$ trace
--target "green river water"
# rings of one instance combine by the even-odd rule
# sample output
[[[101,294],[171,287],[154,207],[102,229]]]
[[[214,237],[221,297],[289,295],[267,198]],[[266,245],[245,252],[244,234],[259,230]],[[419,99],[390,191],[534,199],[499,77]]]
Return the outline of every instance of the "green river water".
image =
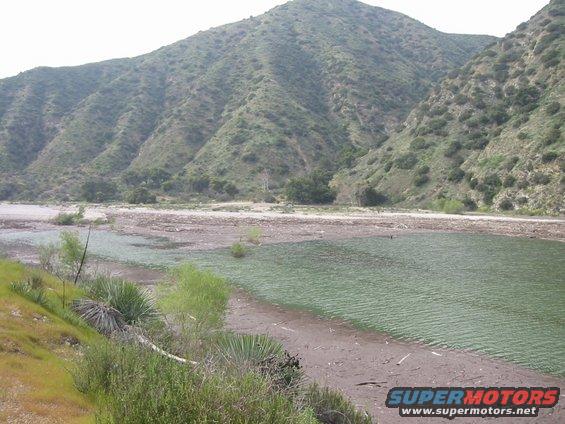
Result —
[[[322,315],[346,319],[361,327],[386,332],[399,339],[416,340],[435,345],[474,350],[516,362],[534,369],[558,375],[565,375],[565,243],[498,236],[455,234],[416,234],[394,238],[361,238],[337,241],[321,241],[268,245],[253,248],[245,259],[232,259],[228,249],[191,252],[180,250],[165,240],[122,235],[104,231],[93,231],[89,252],[110,259],[149,266],[168,267],[183,261],[189,261],[227,277],[231,282],[270,302],[310,310]],[[58,231],[0,233],[0,241],[37,244],[57,241]]]

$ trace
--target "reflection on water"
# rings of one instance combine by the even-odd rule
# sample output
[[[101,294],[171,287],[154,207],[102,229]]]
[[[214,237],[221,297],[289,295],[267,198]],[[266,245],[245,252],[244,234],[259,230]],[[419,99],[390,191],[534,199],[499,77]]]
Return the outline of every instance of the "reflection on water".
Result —
[[[498,236],[452,234],[416,234],[392,239],[382,238],[353,239],[342,241],[318,241],[255,247],[245,259],[233,259],[227,250],[190,252],[177,249],[163,240],[96,231],[91,238],[91,253],[113,259],[153,266],[169,266],[188,260],[226,276],[234,283],[269,301],[312,310],[318,313],[347,319],[360,326],[385,331],[397,337],[457,348],[468,348],[509,359],[533,368],[561,375],[565,374],[565,243]],[[57,231],[0,233],[1,241],[27,241],[35,244],[57,240]]]

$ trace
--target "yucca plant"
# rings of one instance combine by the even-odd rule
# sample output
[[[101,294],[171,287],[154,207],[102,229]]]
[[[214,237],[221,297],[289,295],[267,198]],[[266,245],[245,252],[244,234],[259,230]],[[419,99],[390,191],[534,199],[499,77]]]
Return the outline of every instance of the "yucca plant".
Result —
[[[284,348],[279,342],[266,335],[255,335],[227,333],[219,338],[218,345],[222,356],[228,360],[242,363],[247,362],[256,365],[258,365],[269,358],[274,356],[278,356],[282,357],[284,353]]]
[[[27,281],[11,282],[11,289],[16,293],[28,299],[29,300],[42,306],[46,306],[47,300],[44,290],[42,286],[37,286],[37,282],[33,277]]]
[[[104,303],[88,299],[79,299],[73,302],[72,308],[82,319],[95,328],[101,333],[107,335],[117,332],[125,331],[126,323],[122,314],[116,309]]]
[[[153,300],[148,290],[141,288],[132,282],[116,279],[99,277],[86,286],[89,293],[94,299],[98,300],[115,309],[121,313],[125,322],[131,325],[136,325],[153,320],[157,317],[158,313]]]

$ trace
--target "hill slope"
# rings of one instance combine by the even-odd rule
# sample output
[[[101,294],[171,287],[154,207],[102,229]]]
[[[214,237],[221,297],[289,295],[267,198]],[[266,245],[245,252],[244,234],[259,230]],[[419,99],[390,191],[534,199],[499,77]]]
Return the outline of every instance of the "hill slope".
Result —
[[[563,53],[565,2],[553,0],[550,4],[507,36],[475,57],[459,70],[454,71],[421,103],[411,112],[400,132],[392,136],[383,146],[368,153],[351,172],[344,172],[334,180],[341,189],[341,201],[349,201],[355,197],[353,187],[372,187],[388,197],[390,201],[407,206],[441,206],[445,199],[457,199],[473,210],[477,205],[505,210],[517,208],[548,211],[563,208],[565,147],[561,126],[565,116],[563,105],[565,98]]]
[[[351,0],[295,0],[257,17],[206,31],[143,56],[69,68],[40,68],[0,81],[0,173],[4,181],[0,196],[30,198],[69,195],[84,179],[104,177],[120,183],[122,188],[143,184],[155,189],[166,183],[164,188],[175,193],[212,187],[216,191],[249,192],[263,184],[267,176],[273,189],[292,176],[338,160],[340,153],[371,147],[383,141],[388,130],[403,120],[410,109],[429,92],[430,87],[451,69],[461,65],[495,38],[484,36],[442,34],[404,15]],[[216,178],[211,184],[203,173]],[[226,181],[236,185],[226,191]]]

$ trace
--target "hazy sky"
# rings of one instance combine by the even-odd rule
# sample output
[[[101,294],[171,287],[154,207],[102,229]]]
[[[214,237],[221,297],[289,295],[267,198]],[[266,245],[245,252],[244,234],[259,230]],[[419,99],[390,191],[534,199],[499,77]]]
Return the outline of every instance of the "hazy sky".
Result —
[[[0,79],[37,66],[53,66],[74,65],[114,58],[139,55],[184,38],[201,30],[260,14],[279,4],[284,4],[284,0],[58,0],[1,0],[0,5]],[[512,30],[544,6],[550,0],[364,0],[365,3],[399,11],[443,32],[489,34],[501,36]]]

